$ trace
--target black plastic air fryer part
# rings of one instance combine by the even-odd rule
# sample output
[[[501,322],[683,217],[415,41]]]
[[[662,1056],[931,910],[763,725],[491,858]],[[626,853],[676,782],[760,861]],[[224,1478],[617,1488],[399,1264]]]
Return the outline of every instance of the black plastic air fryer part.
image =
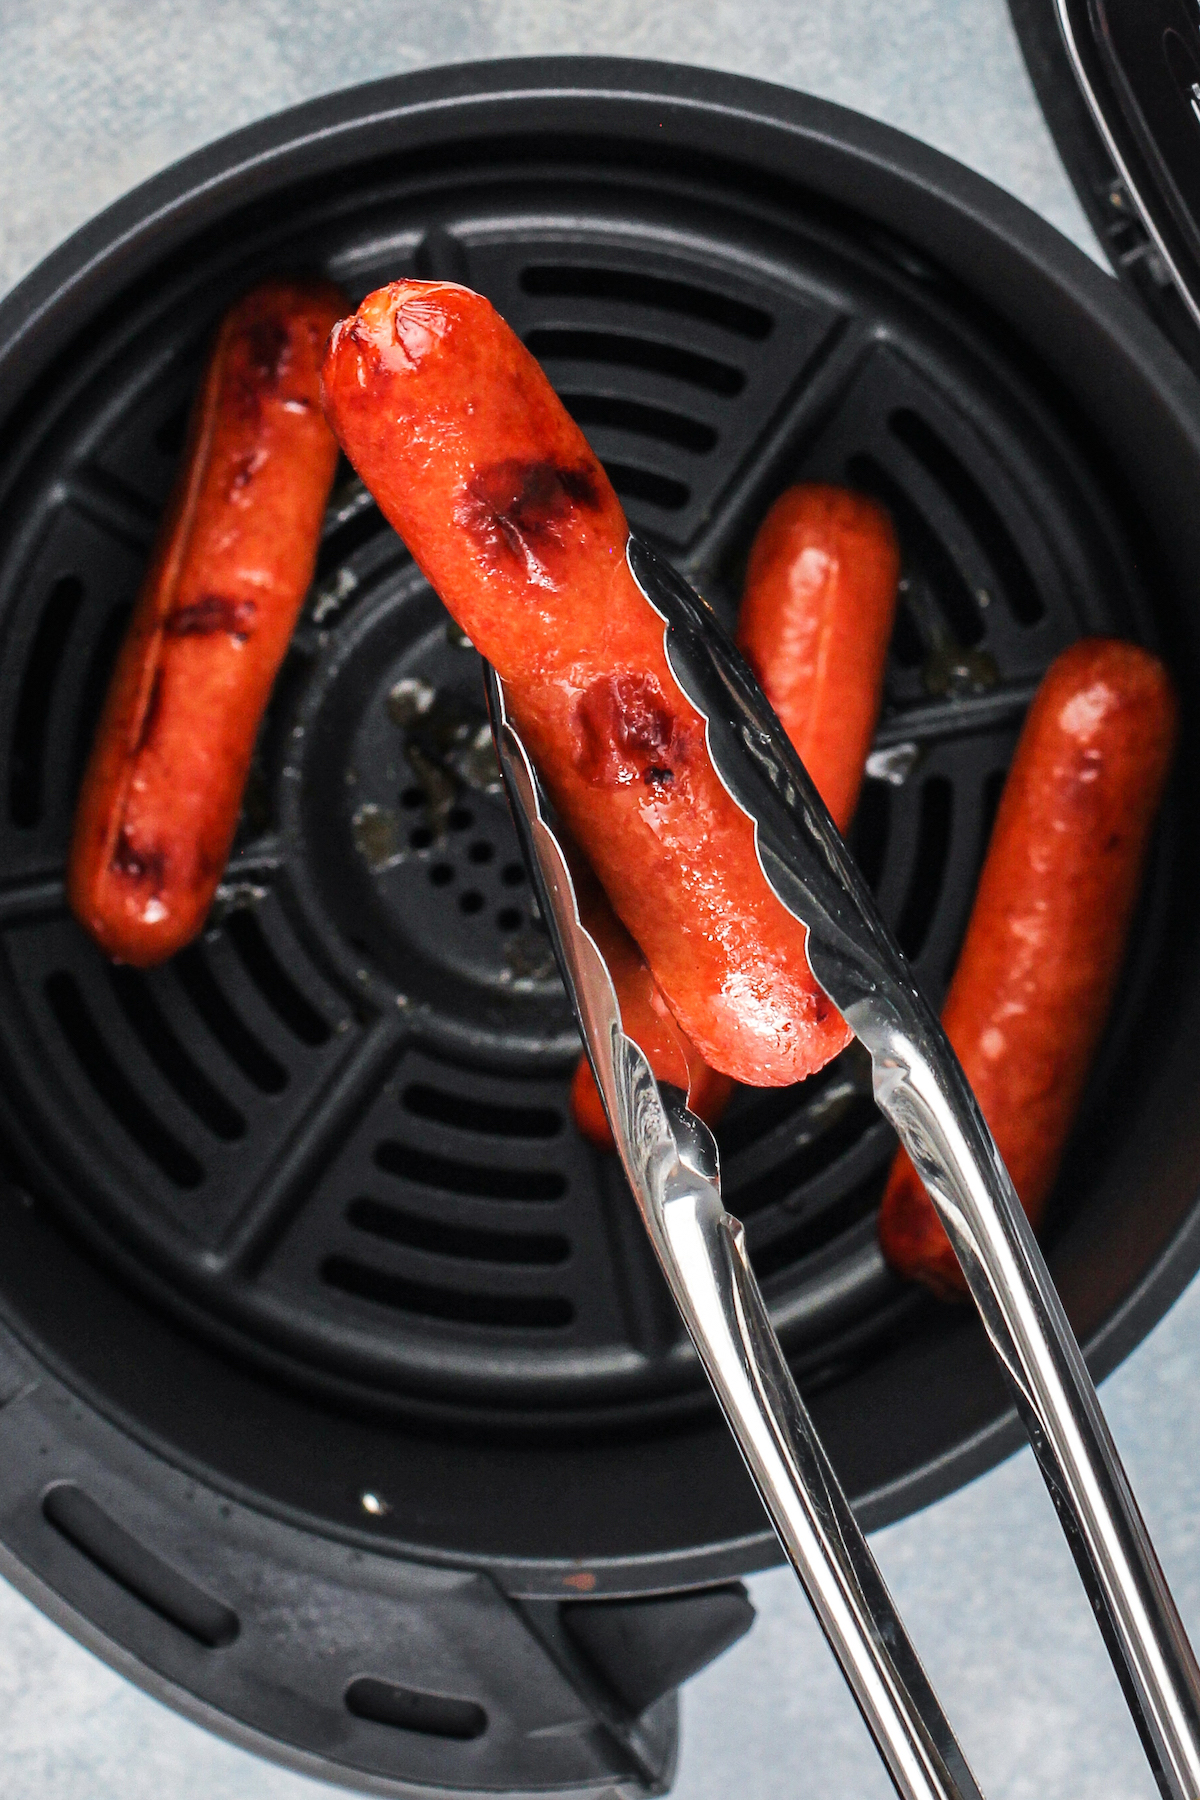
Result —
[[[778,488],[801,476],[850,481],[882,496],[901,528],[906,589],[855,846],[926,987],[940,992],[957,947],[1005,763],[1032,687],[1055,651],[1083,630],[1118,630],[1164,646],[1188,702],[1196,687],[1197,389],[1158,333],[1083,257],[1014,201],[927,149],[842,110],[736,78],[645,65],[564,60],[435,71],[332,97],[226,139],[138,190],[52,256],[0,310],[0,1094],[4,1139],[0,1537],[11,1577],[118,1666],[213,1726],[316,1772],[391,1790],[661,1789],[675,1750],[671,1684],[717,1651],[747,1614],[728,1581],[776,1553],[757,1502],[687,1353],[612,1163],[574,1140],[564,1098],[576,1048],[488,760],[477,666],[356,484],[338,487],[307,616],[274,698],[222,903],[200,944],[151,976],[108,968],[63,913],[61,874],[74,784],[170,475],[206,336],[232,296],[269,270],[320,266],[356,295],[405,270],[465,279],[487,292],[535,350],[597,446],[635,522],[731,611],[753,526]],[[986,1467],[1019,1439],[979,1331],[891,1280],[874,1249],[873,1212],[890,1147],[852,1054],[797,1093],[742,1095],[722,1133],[726,1186],[833,1458],[869,1525],[894,1517]],[[1160,1314],[1200,1261],[1193,1216],[1200,1151],[1189,1090],[1200,1012],[1194,914],[1195,746],[1188,704],[1181,767],[1114,1022],[1059,1190],[1050,1261],[1097,1374],[1112,1366]]]
[[[53,1142],[61,1205],[158,1300],[305,1388],[444,1428],[516,1429],[543,1439],[600,1422],[627,1432],[708,1409],[708,1394],[611,1159],[597,1155],[570,1129],[566,1090],[579,1042],[525,878],[482,711],[480,668],[400,545],[352,480],[335,494],[314,595],[264,730],[259,778],[212,931],[159,973],[113,969],[56,904],[16,916],[9,1008],[0,997],[0,1054],[38,1077],[16,1122],[31,1158]],[[1027,698],[1051,657],[1082,630],[1137,630],[1140,585],[1087,469],[1029,382],[987,350],[970,318],[935,317],[905,271],[826,225],[785,233],[762,207],[718,208],[680,187],[665,210],[634,172],[504,163],[440,172],[394,206],[432,208],[461,273],[493,298],[590,426],[635,520],[674,548],[732,613],[747,539],[781,475],[846,478],[886,500],[906,541],[907,584],[876,779],[858,821],[858,849],[922,982],[941,992],[963,929],[998,788]],[[59,871],[77,774],[47,754],[67,719],[79,754],[88,743],[137,559],[91,499],[144,495],[144,548],[213,315],[252,275],[226,248],[227,270],[146,309],[124,352],[91,338],[104,442],[82,453],[77,422],[40,460],[42,532],[34,560],[14,570],[32,647],[14,670],[14,836]],[[852,1053],[798,1090],[742,1094],[720,1133],[726,1184],[789,1342],[812,1377],[864,1352],[919,1303],[883,1269],[872,1218],[893,1140],[873,1108],[865,1060]],[[323,265],[357,291],[432,257],[408,228],[364,261],[339,198],[333,222],[320,202],[296,209],[266,255],[284,265],[338,232]],[[706,446],[684,457],[675,441],[688,431]]]
[[[1187,311],[1194,334],[1200,331],[1200,26],[1194,9],[1178,0],[1058,0],[1062,40],[1094,127],[1120,174],[1123,188],[1155,246],[1157,259]]]
[[[1200,367],[1200,332],[1140,211],[1145,197],[1154,198],[1155,183],[1128,127],[1121,128],[1120,86],[1112,80],[1113,56],[1104,31],[1106,12],[1084,0],[1065,0],[1095,99],[1116,126],[1126,154],[1142,179],[1138,195],[1132,194],[1114,158],[1115,143],[1105,140],[1068,56],[1059,15],[1059,0],[1009,0],[1010,12],[1039,103],[1081,204],[1117,275],[1178,352],[1195,368]],[[1121,19],[1147,47],[1160,52],[1165,31],[1154,6],[1135,0],[1120,7]],[[1200,50],[1200,28],[1182,4],[1175,25]],[[1168,118],[1187,101],[1171,87],[1164,112]],[[1194,253],[1182,253],[1180,265],[1194,263]],[[1198,128],[1190,113],[1186,121],[1193,133]],[[1170,211],[1164,190],[1161,208]]]

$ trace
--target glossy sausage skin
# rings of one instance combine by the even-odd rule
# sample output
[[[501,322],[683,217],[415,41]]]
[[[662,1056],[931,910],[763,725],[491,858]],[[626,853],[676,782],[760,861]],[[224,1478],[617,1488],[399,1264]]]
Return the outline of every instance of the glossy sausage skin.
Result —
[[[336,464],[337,446],[319,407],[319,372],[325,341],[345,302],[332,286],[273,282],[257,288],[232,309],[220,328],[192,415],[189,441],[160,538],[115,667],[78,802],[68,869],[68,898],[77,918],[112,958],[140,966],[157,964],[185,945],[202,927],[228,856],[259,724],[313,572],[322,519]]]
[[[806,484],[787,489],[774,503],[757,533],[750,555],[737,633],[738,642],[840,830],[845,831],[853,815],[880,706],[887,651],[894,619],[899,575],[899,549],[888,515],[870,499],[830,485]],[[623,1018],[646,1021],[647,1037],[626,1023],[660,1078],[679,1081],[660,1066],[651,1033],[656,991],[652,975],[639,957],[621,957],[617,985]],[[612,1141],[586,1057],[578,1067],[572,1089],[573,1111],[581,1131],[604,1148]],[[731,1091],[688,1043],[692,1111],[714,1124]]]
[[[751,823],[729,797],[710,764],[702,723],[666,667],[662,623],[634,583],[625,559],[628,525],[604,472],[533,358],[483,298],[453,284],[399,282],[371,296],[333,333],[322,379],[327,414],[350,459],[455,619],[506,680],[512,712],[561,812],[650,966],[673,1013],[709,1064],[735,1079],[765,1085],[788,1084],[824,1065],[849,1039],[847,1027],[810,975],[803,930],[769,889],[756,860]]]
[[[1162,663],[1141,648],[1106,638],[1077,642],[1054,662],[1034,698],[1004,790],[964,944],[942,1018],[1028,1215],[1036,1227],[1052,1187],[1116,985],[1151,834],[1174,747],[1177,703]],[[893,1166],[879,1216],[880,1243],[892,1266],[950,1298],[966,1291],[957,1260],[912,1164],[901,1152]]]
[[[887,651],[893,626],[900,569],[898,544],[888,515],[871,499],[832,486],[808,483],[785,491],[773,505],[753,542],[737,633],[738,643],[841,832],[846,830],[853,816],[880,707]]]
[[[689,1108],[710,1123],[716,1123],[735,1083],[706,1064],[671,1013],[638,948],[616,916],[599,886],[594,889],[577,878],[576,887],[581,919],[597,943],[614,979],[625,1031],[644,1051],[657,1078],[689,1093]],[[613,1150],[612,1134],[588,1058],[582,1056],[576,1069],[570,1095],[575,1122],[582,1134],[602,1149]]]

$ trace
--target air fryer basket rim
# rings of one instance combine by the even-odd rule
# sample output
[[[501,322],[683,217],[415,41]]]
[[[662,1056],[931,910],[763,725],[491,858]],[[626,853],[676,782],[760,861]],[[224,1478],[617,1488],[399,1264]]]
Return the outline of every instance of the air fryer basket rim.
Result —
[[[320,96],[221,137],[150,177],[80,227],[30,271],[0,303],[0,412],[6,412],[54,354],[47,315],[77,292],[90,309],[100,307],[162,254],[165,244],[195,232],[227,210],[314,174],[329,174],[384,155],[453,142],[464,134],[522,136],[531,129],[525,107],[536,101],[540,134],[562,126],[580,136],[591,128],[652,143],[711,149],[714,123],[722,125],[726,157],[812,187],[884,227],[895,225],[897,184],[904,189],[904,236],[968,285],[989,293],[989,306],[1054,362],[1051,322],[1031,318],[1029,300],[986,282],[997,254],[1018,252],[1045,303],[1050,283],[1093,317],[1093,325],[1171,392],[1181,429],[1194,440],[1199,432],[1191,375],[1138,306],[1053,226],[1009,192],[920,140],[841,105],[754,78],[693,66],[627,58],[558,56],[502,59],[447,65],[381,79]],[[949,211],[958,234],[945,231]]]
[[[561,130],[706,152],[720,129],[724,160],[806,187],[889,230],[902,221],[903,237],[976,294],[1076,395],[1107,442],[1121,445],[1126,477],[1173,571],[1200,566],[1200,521],[1177,506],[1161,470],[1200,466],[1200,394],[1189,371],[1127,296],[1082,253],[1013,197],[938,152],[846,109],[750,79],[679,66],[600,58],[556,58],[468,64],[392,78],[306,103],[205,148],[145,183],[76,233],[0,304],[0,413],[9,417],[54,359],[64,308],[91,317],[144,274],[170,250],[229,212],[295,183],[415,149],[476,138],[529,136],[535,106],[538,135]],[[1121,1295],[1087,1346],[1093,1372],[1102,1376],[1131,1349],[1180,1292],[1200,1260],[1200,1221],[1193,1210],[1131,1291]],[[1020,1440],[1015,1418],[1002,1413],[955,1449],[860,1500],[868,1524],[881,1524],[947,1491],[991,1465]],[[765,1529],[751,1541],[708,1546],[700,1559],[686,1558],[690,1581],[771,1558],[774,1543]],[[650,1559],[668,1584],[672,1559]],[[1140,402],[1132,419],[1124,401],[1135,388]],[[1196,619],[1180,620],[1179,632],[1194,638]],[[1117,378],[1089,380],[1101,368]]]

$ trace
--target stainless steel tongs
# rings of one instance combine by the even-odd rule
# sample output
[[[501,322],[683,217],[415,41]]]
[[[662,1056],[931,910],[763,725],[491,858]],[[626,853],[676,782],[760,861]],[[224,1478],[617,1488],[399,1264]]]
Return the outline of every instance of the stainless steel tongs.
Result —
[[[784,906],[808,928],[807,955],[815,978],[872,1056],[874,1097],[914,1162],[945,1226],[1033,1447],[1162,1793],[1172,1800],[1200,1800],[1200,1673],[1068,1320],[980,1109],[935,1015],[925,1003],[806,772],[757,684],[710,609],[657,553],[633,536],[626,555],[636,583],[664,622],[665,655],[681,691],[707,722],[708,749],[719,778],[755,825],[757,853],[765,878]],[[642,1051],[625,1033],[608,967],[580,918],[569,857],[539,777],[506,710],[503,684],[487,669],[488,702],[503,775],[525,853],[631,1189],[677,1305],[755,1484],[903,1800],[970,1800],[980,1794],[804,1408],[745,1254],[742,1227],[722,1207],[716,1142],[680,1092],[656,1081]]]

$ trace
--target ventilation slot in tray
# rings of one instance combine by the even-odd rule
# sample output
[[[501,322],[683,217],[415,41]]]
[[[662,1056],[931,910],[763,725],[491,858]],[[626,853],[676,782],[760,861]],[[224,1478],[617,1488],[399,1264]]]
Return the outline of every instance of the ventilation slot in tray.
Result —
[[[72,755],[73,787],[77,787],[92,745],[114,662],[128,626],[131,608],[126,602],[112,608],[96,639],[94,648],[88,661],[80,694]]]
[[[988,850],[1007,776],[1007,769],[997,769],[991,771],[984,780],[978,831],[978,868],[973,889],[978,886],[978,881]]]
[[[559,397],[570,414],[583,429],[597,426],[652,440],[697,454],[706,455],[715,450],[719,433],[710,425],[676,412],[618,396],[565,393]]]
[[[240,1628],[236,1613],[145,1547],[115,1521],[77,1485],[67,1482],[50,1487],[41,1505],[46,1520],[87,1558],[148,1607],[207,1648],[216,1649],[234,1642]]]
[[[811,1219],[797,1225],[795,1229],[753,1251],[754,1268],[762,1281],[795,1265],[809,1255],[827,1246],[834,1237],[848,1230],[877,1206],[881,1195],[883,1176],[876,1172],[838,1198],[833,1206],[820,1209]]]
[[[907,448],[948,495],[971,530],[998,577],[1002,594],[1019,622],[1029,627],[1044,617],[1045,608],[1027,564],[991,499],[955,454],[916,412],[904,407],[890,414],[889,427],[895,437]]]
[[[152,441],[155,449],[166,459],[173,460],[180,455],[186,442],[188,426],[193,403],[189,399],[173,410],[154,431]]]
[[[161,1123],[126,1076],[116,1054],[103,1038],[75,977],[61,970],[46,978],[45,995],[58,1025],[91,1084],[128,1135],[176,1186],[189,1189],[200,1186],[205,1170],[193,1154]]]
[[[687,505],[691,492],[686,484],[658,472],[606,460],[605,469],[615,490],[624,498],[643,501],[665,511],[678,511]]]
[[[556,1201],[566,1193],[568,1184],[565,1176],[557,1170],[489,1167],[448,1158],[395,1141],[386,1140],[375,1147],[374,1164],[384,1172],[427,1187],[465,1196],[520,1201]]]
[[[330,1026],[300,991],[277,958],[257,918],[248,910],[233,912],[226,922],[225,929],[245,971],[271,1009],[288,1030],[303,1043],[314,1048],[322,1046],[332,1035]]]
[[[911,669],[919,667],[925,661],[926,651],[906,597],[907,580],[902,579],[900,586],[900,595],[895,616],[892,640],[889,651],[890,658],[902,668]]]
[[[264,1094],[279,1094],[288,1085],[288,1072],[241,1019],[217,981],[201,948],[193,945],[173,959],[172,968],[188,998],[214,1038],[246,1078]]]
[[[563,1128],[563,1117],[556,1109],[549,1107],[524,1107],[516,1104],[496,1105],[476,1097],[450,1093],[424,1083],[413,1083],[404,1089],[402,1103],[405,1110],[415,1117],[443,1124],[466,1132],[520,1139],[548,1139],[558,1136]]]
[[[470,1292],[419,1282],[340,1255],[327,1258],[321,1265],[321,1279],[328,1285],[345,1293],[391,1308],[448,1322],[520,1329],[563,1329],[573,1321],[574,1309],[570,1301],[560,1296]]]
[[[732,1186],[726,1200],[729,1208],[736,1216],[746,1219],[777,1202],[781,1194],[792,1192],[825,1172],[844,1154],[855,1146],[865,1131],[879,1119],[877,1111],[870,1097],[849,1094],[843,1112],[833,1114],[819,1137],[787,1160],[773,1165],[767,1174],[740,1186]]]
[[[109,976],[119,1008],[160,1072],[191,1111],[217,1138],[230,1143],[245,1136],[246,1119],[214,1086],[183,1046],[155,999],[145,978],[129,969],[117,967],[109,969]]]
[[[460,1225],[403,1210],[363,1196],[351,1202],[345,1216],[354,1228],[384,1240],[435,1255],[479,1262],[534,1266],[552,1266],[564,1262],[570,1254],[569,1240],[561,1234],[505,1232]]]
[[[11,742],[10,813],[15,826],[30,830],[40,822],[43,815],[46,733],[51,713],[54,687],[61,665],[65,645],[78,617],[84,595],[83,583],[74,575],[63,575],[54,583],[41,615],[28,658],[15,717]]]
[[[876,780],[865,780],[863,785],[850,830],[850,847],[861,872],[871,891],[877,893],[887,855],[891,818],[890,793],[886,783]]]
[[[927,938],[942,889],[951,841],[954,791],[952,782],[946,776],[930,775],[923,783],[920,797],[916,847],[910,884],[896,928],[897,941],[907,957],[914,961],[919,957]]]
[[[521,288],[532,296],[575,298],[630,304],[699,320],[753,341],[763,341],[772,331],[773,319],[767,311],[716,291],[674,279],[625,270],[578,264],[528,266],[521,274]]]
[[[622,366],[666,377],[724,397],[734,397],[745,387],[745,375],[739,368],[680,346],[612,332],[579,328],[567,329],[539,328],[529,333],[526,342],[531,353],[541,362],[568,361]]]
[[[873,457],[863,453],[851,458],[846,468],[849,484],[875,497],[888,509],[894,521],[911,580],[914,576],[924,577],[957,642],[966,648],[979,642],[984,634],[982,614],[965,578],[921,512],[904,489]]]
[[[361,1676],[351,1683],[344,1696],[347,1709],[357,1717],[394,1728],[447,1739],[467,1741],[480,1737],[487,1728],[487,1713],[478,1703],[411,1689],[392,1682]]]

